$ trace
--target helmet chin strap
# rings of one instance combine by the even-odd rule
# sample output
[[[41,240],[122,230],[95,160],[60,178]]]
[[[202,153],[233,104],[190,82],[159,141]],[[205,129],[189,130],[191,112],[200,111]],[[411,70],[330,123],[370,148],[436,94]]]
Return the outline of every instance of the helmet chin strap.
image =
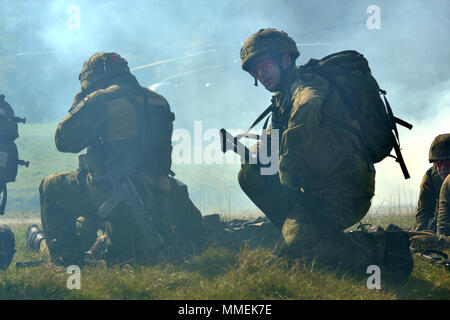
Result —
[[[281,86],[284,82],[291,69],[289,66],[287,69],[284,69],[281,61],[281,56],[279,55],[275,56],[274,55],[274,60],[276,63],[280,71],[280,84]]]
[[[258,80],[255,76],[254,78],[255,82],[254,81],[254,86],[258,86]]]

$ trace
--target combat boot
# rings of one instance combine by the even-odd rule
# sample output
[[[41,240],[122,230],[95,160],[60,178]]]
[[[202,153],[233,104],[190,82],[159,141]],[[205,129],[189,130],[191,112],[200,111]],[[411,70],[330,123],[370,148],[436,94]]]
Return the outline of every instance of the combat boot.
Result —
[[[42,230],[36,225],[32,225],[27,228],[26,242],[26,248],[33,251],[38,252],[40,251],[40,246],[43,239],[44,241],[44,234]]]

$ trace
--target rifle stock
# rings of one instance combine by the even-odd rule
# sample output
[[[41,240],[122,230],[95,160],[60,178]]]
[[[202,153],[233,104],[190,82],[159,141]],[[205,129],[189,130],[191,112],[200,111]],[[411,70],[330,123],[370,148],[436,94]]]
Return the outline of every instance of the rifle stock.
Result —
[[[229,133],[226,129],[222,128],[220,131],[221,149],[223,153],[225,153],[230,150],[241,156],[241,160],[243,159],[245,164],[246,163],[250,162],[250,159],[257,159],[257,154],[251,151],[243,144],[239,141],[238,137],[235,137]]]

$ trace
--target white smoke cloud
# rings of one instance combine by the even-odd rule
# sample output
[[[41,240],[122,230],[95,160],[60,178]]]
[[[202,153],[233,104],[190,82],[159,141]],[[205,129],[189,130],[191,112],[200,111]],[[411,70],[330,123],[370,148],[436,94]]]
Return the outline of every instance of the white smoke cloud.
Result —
[[[41,78],[25,88],[23,97],[34,96],[28,100],[45,104],[46,117],[53,121],[61,119],[65,114],[79,85],[77,77],[84,60],[97,51],[116,51],[127,59],[131,68],[166,60],[173,62],[136,70],[135,74],[142,85],[147,86],[169,79],[163,91],[176,114],[175,127],[191,129],[194,120],[202,120],[206,128],[246,128],[269,103],[271,95],[261,87],[254,87],[251,77],[240,69],[239,49],[245,39],[260,28],[273,27],[286,31],[300,44],[301,55],[297,64],[304,64],[311,58],[320,58],[333,52],[351,49],[361,51],[368,59],[373,73],[382,88],[386,90],[395,115],[413,124],[413,131],[399,128],[404,157],[412,178],[404,181],[398,165],[390,158],[377,165],[377,181],[374,205],[414,204],[417,200],[420,181],[429,164],[427,160],[429,145],[436,135],[450,131],[450,65],[448,61],[450,50],[448,45],[450,21],[448,17],[450,2],[443,0],[426,1],[354,0],[303,0],[263,0],[231,1],[181,0],[173,1],[153,0],[128,2],[119,0],[101,1],[21,1],[0,1],[2,13],[17,15],[19,11],[24,18],[6,25],[4,31],[16,31],[23,44],[17,51],[25,54],[21,58],[24,64],[17,67],[25,70],[29,65],[45,65],[45,79]],[[366,20],[370,17],[366,9],[373,4],[380,8],[381,29],[368,30]],[[180,60],[174,58],[209,50],[214,53]],[[80,17],[73,17],[74,11],[67,12],[72,4],[79,8]],[[40,26],[31,30],[26,26],[34,20]],[[39,99],[43,92],[50,92],[46,99]]]

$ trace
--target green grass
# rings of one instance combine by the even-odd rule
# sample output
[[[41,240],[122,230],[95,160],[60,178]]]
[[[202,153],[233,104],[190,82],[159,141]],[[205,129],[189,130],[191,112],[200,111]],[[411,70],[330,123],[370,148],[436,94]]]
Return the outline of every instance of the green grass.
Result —
[[[446,269],[431,265],[415,257],[415,264],[413,272],[406,283],[395,286],[382,283],[382,290],[369,290],[366,286],[366,279],[357,279],[342,272],[320,270],[312,266],[299,263],[290,263],[283,258],[278,257],[269,249],[250,249],[245,247],[238,253],[216,248],[209,248],[201,256],[188,259],[182,265],[161,265],[153,267],[141,266],[107,267],[103,265],[92,267],[84,267],[81,271],[81,290],[70,290],[65,286],[69,275],[64,267],[58,267],[48,263],[39,266],[22,269],[15,269],[15,262],[48,259],[47,256],[29,252],[25,248],[25,225],[11,225],[16,237],[16,254],[9,270],[0,273],[0,299],[200,299],[328,299],[357,299],[391,300],[404,299],[450,299],[450,274]],[[390,221],[383,219],[377,219],[386,226]]]

